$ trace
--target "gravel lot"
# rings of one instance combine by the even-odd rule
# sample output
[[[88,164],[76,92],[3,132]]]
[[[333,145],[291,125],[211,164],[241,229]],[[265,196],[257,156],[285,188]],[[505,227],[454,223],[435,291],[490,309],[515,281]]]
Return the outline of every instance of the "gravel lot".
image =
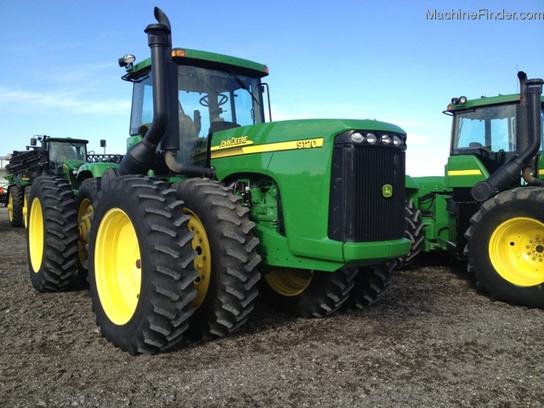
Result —
[[[6,208],[0,207],[0,407],[356,407],[540,407],[544,405],[543,312],[490,301],[476,292],[462,265],[445,265],[429,259],[422,260],[412,269],[398,273],[389,291],[379,303],[364,311],[342,311],[326,319],[296,319],[277,314],[261,303],[245,329],[233,336],[213,342],[187,342],[182,349],[168,354],[133,357],[115,348],[100,335],[94,322],[90,298],[85,291],[39,295],[32,287],[28,275],[24,230],[9,228]]]

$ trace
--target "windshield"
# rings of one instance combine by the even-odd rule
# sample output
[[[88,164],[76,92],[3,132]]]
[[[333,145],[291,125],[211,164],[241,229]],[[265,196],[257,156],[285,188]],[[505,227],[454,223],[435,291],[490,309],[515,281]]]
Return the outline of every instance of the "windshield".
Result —
[[[199,137],[207,136],[211,127],[215,124],[214,128],[221,129],[220,123],[224,122],[234,125],[244,126],[264,122],[259,78],[252,78],[232,73],[181,65],[178,69],[178,79],[180,110],[182,115],[190,116],[197,128]]]
[[[48,149],[50,160],[56,163],[62,163],[68,160],[73,160],[86,161],[86,145],[82,143],[54,142],[55,141],[49,143]]]
[[[260,79],[248,77],[243,75],[197,67],[180,65],[178,69],[178,97],[180,120],[180,138],[193,137],[206,138],[210,132],[237,126],[245,126],[264,122],[264,114]],[[131,135],[138,134],[138,128],[143,124],[151,124],[153,117],[152,81],[151,75],[135,85],[133,96],[133,108],[131,120]]]
[[[463,154],[463,150],[482,148],[490,152],[497,152],[501,151],[510,152],[516,152],[516,146],[515,123],[516,104],[505,105],[482,107],[470,111],[455,113],[454,123],[452,149],[454,154]]]

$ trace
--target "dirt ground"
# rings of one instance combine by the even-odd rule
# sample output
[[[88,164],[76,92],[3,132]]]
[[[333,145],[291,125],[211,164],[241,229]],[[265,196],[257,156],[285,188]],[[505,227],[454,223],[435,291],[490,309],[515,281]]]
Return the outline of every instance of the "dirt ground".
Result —
[[[544,405],[543,312],[492,301],[477,293],[462,266],[442,265],[426,260],[410,270],[398,273],[389,291],[379,303],[363,311],[341,311],[326,319],[296,319],[277,314],[264,305],[259,305],[247,328],[233,336],[213,342],[187,342],[182,349],[168,354],[133,357],[115,348],[98,334],[88,294],[84,291],[46,294],[37,293],[31,285],[28,274],[24,230],[9,228],[6,208],[0,206],[0,407],[313,407],[539,407]]]

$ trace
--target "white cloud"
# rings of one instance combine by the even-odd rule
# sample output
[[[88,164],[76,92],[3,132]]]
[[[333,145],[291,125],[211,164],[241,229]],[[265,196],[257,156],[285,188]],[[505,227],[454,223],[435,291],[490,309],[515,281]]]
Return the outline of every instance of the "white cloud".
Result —
[[[0,86],[0,107],[4,112],[31,113],[35,114],[46,113],[54,113],[58,114],[59,109],[65,112],[70,113],[102,114],[109,115],[126,114],[130,109],[130,100],[120,100],[108,99],[96,101],[90,99],[86,99],[76,92],[68,92],[64,91],[54,92],[33,92],[22,90],[11,90]]]

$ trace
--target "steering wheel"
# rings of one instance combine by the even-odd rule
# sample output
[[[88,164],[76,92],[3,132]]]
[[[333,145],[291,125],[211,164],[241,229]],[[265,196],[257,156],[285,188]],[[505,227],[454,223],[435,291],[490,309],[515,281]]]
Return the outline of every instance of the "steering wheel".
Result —
[[[228,96],[224,94],[218,94],[218,103],[217,101],[218,106],[224,105],[228,100]],[[207,107],[209,106],[209,95],[206,95],[201,98],[200,98],[199,102],[202,106]]]

